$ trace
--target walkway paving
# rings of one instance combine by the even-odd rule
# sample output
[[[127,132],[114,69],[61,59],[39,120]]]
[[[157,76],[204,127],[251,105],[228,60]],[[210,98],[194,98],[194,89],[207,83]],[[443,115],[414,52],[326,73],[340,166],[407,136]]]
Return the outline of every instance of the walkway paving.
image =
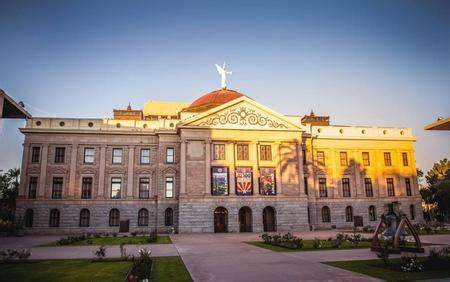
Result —
[[[375,254],[366,249],[289,252],[275,252],[244,243],[248,241],[259,240],[259,234],[253,233],[235,233],[233,234],[187,234],[171,235],[173,244],[126,245],[127,254],[137,254],[138,250],[145,247],[151,250],[153,256],[181,256],[194,281],[295,281],[367,281],[376,281],[370,277],[325,265],[319,262],[327,261],[369,259],[376,258]],[[93,252],[99,246],[43,247],[34,247],[34,246],[54,241],[60,238],[60,236],[28,236],[19,238],[15,237],[0,238],[0,249],[13,248],[30,248],[32,252],[31,259],[54,259],[93,258]],[[295,232],[295,234],[305,239],[319,238],[324,239],[335,236],[336,231],[318,231],[314,232]],[[423,242],[450,245],[450,235],[433,235],[431,236],[420,236]],[[120,257],[120,246],[107,246],[107,257]]]
[[[172,239],[182,258],[194,281],[288,281],[318,281],[322,280],[343,281],[360,281],[364,280],[375,281],[375,279],[355,273],[325,265],[315,261],[311,261],[301,256],[296,256],[291,253],[274,252],[244,243],[241,241],[253,236],[247,236],[240,234],[185,234],[181,235],[173,235]]]

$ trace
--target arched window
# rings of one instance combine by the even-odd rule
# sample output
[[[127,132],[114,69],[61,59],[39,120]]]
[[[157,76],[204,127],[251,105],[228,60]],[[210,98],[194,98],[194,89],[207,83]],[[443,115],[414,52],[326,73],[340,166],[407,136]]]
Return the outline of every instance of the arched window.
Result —
[[[79,226],[82,227],[89,227],[90,217],[90,211],[87,209],[83,209],[80,211]]]
[[[138,226],[148,226],[149,219],[148,210],[146,209],[140,209],[138,213]]]
[[[415,220],[415,207],[412,203],[412,205],[410,205],[410,216],[411,220]]]
[[[353,210],[351,206],[347,206],[345,210],[346,218],[346,222],[353,222]]]
[[[32,209],[27,209],[25,213],[25,227],[31,227],[33,226],[33,222],[34,212]]]
[[[59,227],[60,221],[60,213],[58,209],[52,209],[50,212],[49,226],[52,227]]]
[[[324,206],[322,209],[322,222],[331,222],[330,209],[328,206]]]
[[[119,226],[120,217],[120,213],[119,210],[115,209],[111,209],[110,211],[109,218],[109,226]]]
[[[173,224],[173,209],[171,208],[167,208],[165,211],[165,226],[172,226]]]
[[[369,206],[369,217],[370,221],[376,221],[377,217],[376,210],[375,206],[371,205],[373,206]]]

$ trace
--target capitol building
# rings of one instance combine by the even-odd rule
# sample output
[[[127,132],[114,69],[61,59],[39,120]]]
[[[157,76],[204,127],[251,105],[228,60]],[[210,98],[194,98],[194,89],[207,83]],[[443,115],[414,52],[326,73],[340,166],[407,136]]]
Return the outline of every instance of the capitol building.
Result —
[[[422,221],[421,202],[416,172],[414,143],[416,139],[409,128],[376,127],[332,125],[328,116],[309,115],[287,116],[276,112],[240,92],[223,87],[188,103],[150,101],[138,109],[130,106],[113,110],[112,118],[92,119],[35,117],[28,119],[25,127],[20,129],[24,136],[22,170],[16,216],[22,220],[27,233],[134,232],[156,229],[160,232],[259,232],[348,228],[355,226],[375,225],[388,203],[397,202],[412,222]]]

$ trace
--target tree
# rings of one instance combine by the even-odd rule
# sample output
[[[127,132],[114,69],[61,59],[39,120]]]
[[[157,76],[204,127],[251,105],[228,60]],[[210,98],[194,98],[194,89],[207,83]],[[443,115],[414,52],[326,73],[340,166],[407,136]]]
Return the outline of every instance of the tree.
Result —
[[[20,172],[19,168],[14,168],[9,170],[4,174],[0,176],[0,219],[7,221],[12,221],[15,208],[15,203],[18,192]]]
[[[433,218],[440,221],[448,221],[450,213],[450,163],[447,159],[443,159],[437,163],[435,163],[430,171],[429,170],[426,176],[425,175],[427,185],[420,190],[420,192],[424,201],[429,214],[430,219]]]

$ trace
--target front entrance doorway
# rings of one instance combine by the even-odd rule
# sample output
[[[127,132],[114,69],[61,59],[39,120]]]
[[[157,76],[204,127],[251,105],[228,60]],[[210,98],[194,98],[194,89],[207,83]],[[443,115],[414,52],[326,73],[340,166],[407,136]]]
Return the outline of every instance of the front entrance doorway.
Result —
[[[214,232],[217,233],[223,233],[228,232],[228,212],[226,208],[222,207],[219,207],[215,209],[214,214]]]
[[[250,208],[246,206],[247,207],[242,207],[239,211],[239,218],[240,232],[252,232],[252,212]]]
[[[276,231],[276,218],[275,209],[272,207],[268,206],[264,208],[263,213],[263,222],[264,232],[272,232]]]

